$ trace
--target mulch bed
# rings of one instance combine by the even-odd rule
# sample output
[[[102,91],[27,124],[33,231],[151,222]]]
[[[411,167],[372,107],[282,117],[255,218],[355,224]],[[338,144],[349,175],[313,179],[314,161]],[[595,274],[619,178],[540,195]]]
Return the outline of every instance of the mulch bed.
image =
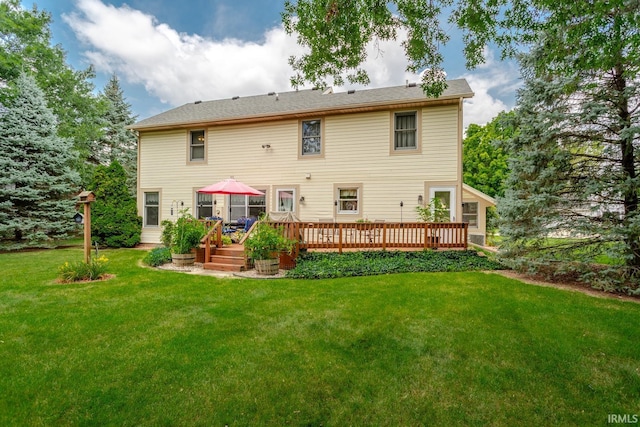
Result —
[[[550,287],[579,292],[597,297],[615,299],[635,302],[640,304],[640,296],[632,296],[622,293],[608,292],[592,288],[591,286],[574,278],[567,276],[551,282],[546,276],[521,273],[511,270],[499,270],[490,272],[498,274],[511,278],[516,279],[528,284]]]

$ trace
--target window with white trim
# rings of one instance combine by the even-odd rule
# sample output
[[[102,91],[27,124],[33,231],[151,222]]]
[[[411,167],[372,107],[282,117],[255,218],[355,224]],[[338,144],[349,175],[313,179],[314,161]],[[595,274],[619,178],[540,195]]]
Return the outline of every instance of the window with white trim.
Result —
[[[469,223],[469,227],[473,227],[478,228],[478,202],[464,202],[462,208],[463,206],[463,222]]]
[[[205,161],[205,131],[203,130],[190,131],[190,144],[189,151],[190,161]]]
[[[359,214],[360,194],[359,188],[355,187],[353,188],[338,188],[338,213],[345,214]]]
[[[295,212],[295,189],[278,189],[276,192],[277,211],[282,212]]]
[[[398,151],[405,150],[415,150],[418,148],[417,141],[417,114],[414,110],[413,112],[400,112],[394,114],[394,150]]]
[[[307,156],[322,155],[322,139],[321,130],[322,132],[321,120],[306,120],[301,122],[301,152],[302,156]]]
[[[144,223],[145,227],[155,227],[159,226],[159,192],[144,192]]]

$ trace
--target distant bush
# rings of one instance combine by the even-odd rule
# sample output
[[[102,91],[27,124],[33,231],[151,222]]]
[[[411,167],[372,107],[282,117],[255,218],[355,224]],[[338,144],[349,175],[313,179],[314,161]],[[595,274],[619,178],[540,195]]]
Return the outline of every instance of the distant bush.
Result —
[[[143,259],[144,264],[155,267],[172,261],[171,252],[170,248],[166,247],[157,247],[148,252]]]
[[[309,252],[298,257],[296,267],[288,272],[287,277],[313,279],[358,276],[411,272],[441,272],[489,270],[504,269],[502,265],[494,260],[480,255],[474,251],[425,251],[415,252],[393,251],[364,251],[366,252],[331,253]]]

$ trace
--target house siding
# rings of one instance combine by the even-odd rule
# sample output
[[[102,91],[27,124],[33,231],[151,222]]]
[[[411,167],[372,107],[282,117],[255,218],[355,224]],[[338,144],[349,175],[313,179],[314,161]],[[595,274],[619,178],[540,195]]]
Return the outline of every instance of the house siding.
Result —
[[[195,202],[194,190],[226,178],[233,177],[254,187],[267,190],[267,210],[275,211],[275,194],[277,188],[296,188],[296,214],[301,220],[316,221],[321,218],[335,218],[341,221],[355,220],[361,218],[395,221],[416,221],[415,207],[428,182],[454,182],[461,187],[459,163],[460,152],[459,108],[457,104],[421,108],[421,149],[414,154],[390,155],[390,147],[393,130],[392,111],[381,111],[328,116],[321,118],[324,122],[322,141],[324,145],[324,157],[299,157],[299,120],[291,119],[254,124],[213,126],[206,128],[207,162],[196,164],[187,162],[187,130],[140,132],[139,155],[139,208],[141,213],[144,189],[161,189],[160,220],[177,218],[177,211],[171,216],[171,204],[182,202],[193,214]],[[354,215],[336,215],[335,200],[335,185],[359,185],[361,189],[360,211]],[[144,227],[141,240],[146,243],[160,242],[160,229]],[[225,196],[217,195],[215,208],[226,218]],[[461,204],[461,195],[459,191],[457,204]],[[304,195],[305,203],[297,202]]]

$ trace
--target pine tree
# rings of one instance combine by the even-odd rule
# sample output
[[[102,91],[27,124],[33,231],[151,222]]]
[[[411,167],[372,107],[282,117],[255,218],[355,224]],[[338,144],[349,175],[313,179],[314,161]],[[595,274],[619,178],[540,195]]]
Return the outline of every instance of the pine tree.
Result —
[[[0,117],[0,245],[6,248],[15,248],[41,245],[52,239],[65,238],[75,227],[72,218],[75,211],[75,201],[72,196],[79,190],[79,176],[71,167],[74,158],[71,140],[58,137],[55,117],[46,104],[44,95],[33,77],[23,73],[18,78],[14,87],[4,88],[5,104]]]
[[[77,71],[71,68],[66,62],[66,54],[59,45],[52,46],[50,28],[51,16],[48,12],[40,10],[34,5],[30,11],[22,7],[20,0],[2,0],[0,4],[0,82],[7,84],[15,81],[22,70],[29,70],[44,93],[48,106],[57,118],[57,131],[59,136],[72,139],[74,149],[79,155],[74,167],[79,171],[86,185],[92,175],[92,167],[100,163],[93,155],[97,150],[96,143],[101,135],[103,124],[103,104],[94,93],[95,88],[91,80],[96,76],[93,68]],[[2,91],[0,93],[0,102],[4,102]]]
[[[102,97],[106,107],[106,111],[103,117],[105,122],[104,133],[99,142],[100,146],[100,163],[105,165],[117,160],[127,172],[127,185],[133,195],[136,191],[137,151],[137,139],[133,131],[126,129],[126,126],[133,124],[135,119],[131,112],[131,106],[126,102],[117,77],[114,73],[106,85]]]
[[[515,261],[536,259],[543,267],[550,260],[575,260],[577,252],[583,264],[581,269],[587,271],[595,256],[605,254],[624,263],[610,268],[612,275],[598,274],[587,277],[592,281],[606,279],[620,287],[624,281],[640,283],[640,183],[637,176],[640,165],[638,149],[640,141],[640,99],[639,70],[632,57],[634,51],[623,48],[627,37],[614,29],[611,38],[618,37],[620,51],[609,53],[619,60],[612,68],[604,61],[598,66],[594,63],[578,72],[571,65],[581,56],[579,51],[558,60],[544,72],[537,67],[541,56],[547,56],[547,45],[543,44],[521,59],[526,84],[519,92],[515,119],[520,133],[507,144],[511,171],[506,187],[505,197],[498,202],[503,223],[500,230],[506,239],[503,246]],[[574,237],[549,250],[545,240],[551,233],[559,232]],[[576,263],[565,263],[568,267],[577,268]]]
[[[138,216],[136,199],[130,193],[126,184],[127,179],[125,170],[117,161],[113,161],[108,167],[103,165],[97,167],[90,187],[96,196],[96,201],[92,207],[92,238],[98,243],[112,247],[132,247],[139,243],[141,235],[142,219]]]

